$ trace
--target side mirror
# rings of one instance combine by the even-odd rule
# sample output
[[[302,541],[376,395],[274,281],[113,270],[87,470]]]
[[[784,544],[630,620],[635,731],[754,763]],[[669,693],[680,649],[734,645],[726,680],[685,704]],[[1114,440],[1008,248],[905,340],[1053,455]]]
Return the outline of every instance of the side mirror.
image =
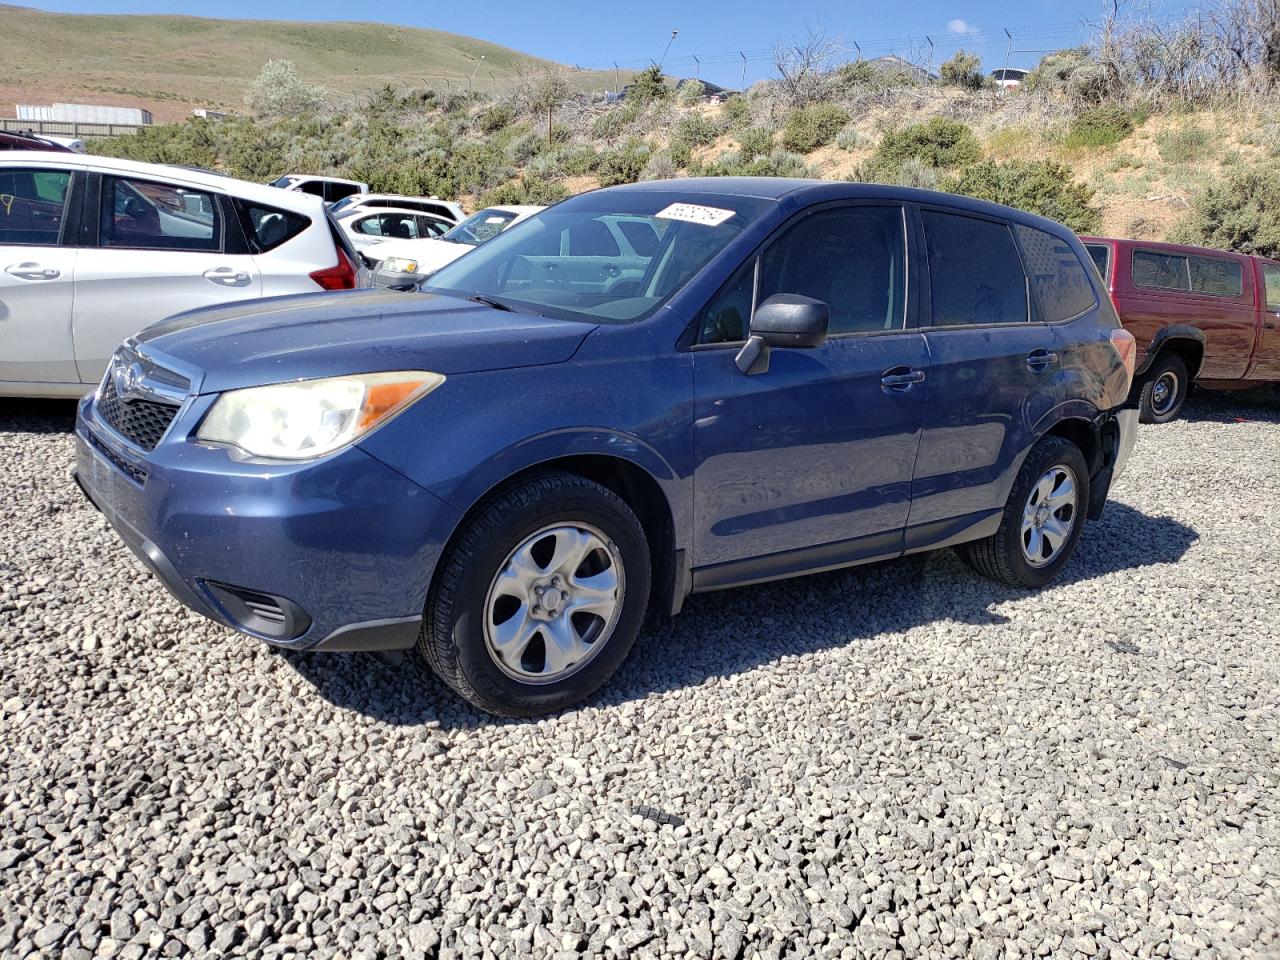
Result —
[[[825,342],[830,316],[830,308],[825,302],[797,294],[776,294],[759,305],[750,322],[750,337],[734,360],[742,373],[749,375],[768,372],[769,356],[771,347],[794,348],[814,348]]]

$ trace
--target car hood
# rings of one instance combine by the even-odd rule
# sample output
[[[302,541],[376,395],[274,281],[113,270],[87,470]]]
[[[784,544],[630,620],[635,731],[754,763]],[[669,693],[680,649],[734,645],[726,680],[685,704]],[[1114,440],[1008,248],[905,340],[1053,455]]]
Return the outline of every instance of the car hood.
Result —
[[[370,290],[276,297],[184,312],[146,328],[134,338],[141,351],[193,374],[193,390],[206,393],[293,380],[378,371],[424,369],[447,375],[558,363],[570,358],[595,326],[590,323],[526,316],[439,294]]]
[[[418,274],[434,272],[476,248],[472,245],[437,239],[401,239],[380,242],[364,249],[364,253],[371,259],[382,261],[391,256],[417,260],[419,265]]]

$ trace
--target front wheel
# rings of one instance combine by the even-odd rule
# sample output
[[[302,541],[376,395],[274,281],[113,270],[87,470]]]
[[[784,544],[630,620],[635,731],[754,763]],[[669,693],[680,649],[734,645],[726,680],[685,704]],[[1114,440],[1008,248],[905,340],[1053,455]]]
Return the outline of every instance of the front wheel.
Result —
[[[1142,423],[1156,424],[1170,422],[1178,416],[1186,399],[1189,387],[1188,372],[1185,361],[1177,354],[1167,353],[1156,360],[1146,375],[1140,394],[1139,417]]]
[[[1068,561],[1080,536],[1089,505],[1089,476],[1083,454],[1073,443],[1061,437],[1045,437],[1034,445],[1018,474],[1006,505],[1000,526],[995,534],[982,540],[960,545],[958,552],[963,560],[985,576],[1014,587],[1040,587],[1052,580]]]
[[[638,519],[622,499],[603,486],[572,474],[548,473],[510,486],[481,510],[443,560],[419,640],[419,650],[437,674],[474,706],[500,716],[525,717],[557,710],[589,696],[609,678],[629,652],[647,608],[651,574],[647,541]]]

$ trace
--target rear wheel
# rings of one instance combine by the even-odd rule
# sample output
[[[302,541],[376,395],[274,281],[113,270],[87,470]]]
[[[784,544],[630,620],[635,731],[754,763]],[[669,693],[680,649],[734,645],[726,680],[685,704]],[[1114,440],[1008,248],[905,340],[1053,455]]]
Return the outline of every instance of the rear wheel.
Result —
[[[995,580],[1017,587],[1039,587],[1052,580],[1068,561],[1080,536],[1089,505],[1089,478],[1083,454],[1072,442],[1059,437],[1044,437],[1032,448],[1018,474],[1007,502],[999,529],[991,537],[958,546],[959,555],[975,570]]]
[[[504,716],[530,716],[557,710],[589,696],[611,676],[631,648],[647,607],[650,582],[649,551],[641,524],[624,501],[606,488],[573,474],[544,474],[514,485],[484,507],[445,557],[429,605],[418,648],[433,669],[464,698],[484,711]]]
[[[1167,353],[1157,358],[1145,376],[1140,395],[1139,414],[1142,423],[1169,423],[1179,415],[1186,398],[1189,385],[1186,362],[1175,353]]]

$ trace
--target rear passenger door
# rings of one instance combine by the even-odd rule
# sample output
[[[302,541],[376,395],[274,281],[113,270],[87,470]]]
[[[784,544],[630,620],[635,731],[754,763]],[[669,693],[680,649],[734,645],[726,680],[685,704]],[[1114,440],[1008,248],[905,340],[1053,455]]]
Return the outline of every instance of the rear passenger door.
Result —
[[[1009,222],[948,208],[925,207],[920,210],[927,280],[923,331],[930,357],[929,389],[919,453],[914,471],[907,550],[943,539],[1001,508],[1022,456],[1033,440],[1033,428],[1060,400],[1060,364],[1051,330],[1036,315],[1022,258]]]
[[[73,195],[72,180],[84,173],[64,168],[0,167],[0,382],[78,383],[71,326],[74,270],[77,253],[67,232]]]
[[[123,340],[149,325],[176,313],[197,307],[262,296],[262,286],[258,269],[249,253],[228,253],[224,248],[227,224],[218,197],[209,191],[170,182],[102,175],[98,183],[96,244],[81,249],[76,270],[76,295],[73,316],[77,365],[82,383],[100,379],[114,350]]]

